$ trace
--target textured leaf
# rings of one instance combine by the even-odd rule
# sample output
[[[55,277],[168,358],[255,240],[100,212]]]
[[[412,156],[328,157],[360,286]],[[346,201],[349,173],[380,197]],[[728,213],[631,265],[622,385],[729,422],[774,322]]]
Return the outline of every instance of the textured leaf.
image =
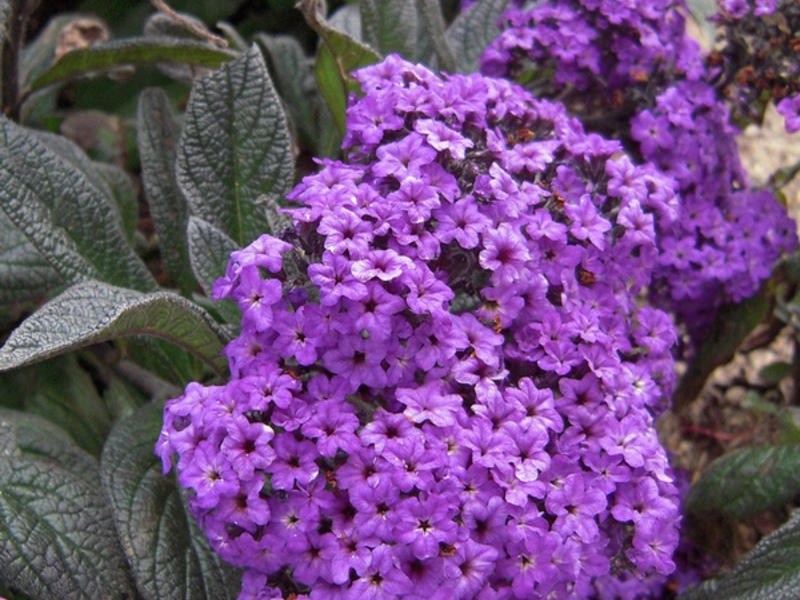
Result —
[[[178,151],[178,180],[193,214],[207,221],[224,232],[242,246],[269,230],[266,199],[274,203],[283,198],[293,184],[293,160],[287,122],[261,54],[254,45],[245,55],[211,75],[196,81],[186,111],[186,121]]]
[[[416,0],[360,0],[362,32],[362,38],[364,42],[384,55],[392,53],[397,53],[412,61],[418,59],[416,44],[419,32],[423,27],[420,17],[417,10]]]
[[[457,73],[471,73],[479,70],[479,58],[490,42],[496,38],[500,32],[497,24],[503,12],[508,6],[509,0],[481,0],[459,15],[448,29],[447,34],[452,46],[457,62]]]
[[[679,411],[695,399],[702,389],[710,373],[719,366],[727,363],[747,336],[770,312],[771,302],[766,291],[763,289],[754,296],[737,305],[726,305],[719,310],[712,330],[694,358],[689,364],[686,372],[681,378],[673,398],[674,411]]]
[[[687,511],[697,515],[717,513],[736,519],[745,519],[778,507],[792,500],[800,491],[800,479],[796,476],[800,469],[800,444],[783,444],[743,449],[724,455],[712,463],[702,476],[692,487],[686,503]]]
[[[114,165],[95,161],[93,165],[99,176],[105,181],[118,212],[126,239],[132,244],[138,226],[139,214],[139,209],[137,193],[134,184],[126,172]]]
[[[0,408],[0,421],[13,424],[16,430],[17,444],[23,455],[39,458],[43,465],[48,461],[95,485],[100,483],[98,460],[78,446],[72,438],[60,427],[48,420],[27,412]]]
[[[62,283],[63,279],[45,260],[2,211],[0,214],[0,305],[5,305],[37,298],[42,296]]]
[[[28,92],[34,92],[47,86],[68,81],[72,79],[93,75],[113,70],[123,65],[130,65],[164,63],[184,63],[206,67],[215,68],[235,58],[236,54],[228,50],[193,41],[170,38],[143,37],[119,40],[75,50],[66,54],[31,83]]]
[[[134,593],[129,583],[123,555],[118,545],[109,508],[96,486],[49,461],[22,454],[16,444],[15,428],[11,423],[0,419],[0,539],[0,578],[38,600],[85,600],[133,598]]]
[[[255,40],[265,48],[270,63],[276,87],[295,126],[300,133],[305,144],[316,147],[318,134],[317,119],[315,113],[316,91],[310,58],[306,56],[301,45],[294,37],[286,35],[275,36],[263,34],[258,34]]]
[[[298,5],[308,23],[318,34],[323,42],[319,48],[314,71],[319,90],[327,105],[337,129],[343,137],[345,130],[346,111],[349,93],[361,93],[359,84],[350,74],[353,70],[379,62],[382,58],[372,49],[346,34],[331,27],[320,14],[320,0],[301,0]]]
[[[13,331],[6,343],[0,350],[0,369],[12,369],[91,344],[129,335],[149,335],[161,338],[190,351],[220,373],[225,370],[225,360],[218,355],[226,341],[224,334],[205,311],[180,296],[166,292],[146,294],[97,282],[84,282],[73,286],[43,306]]]
[[[225,274],[228,261],[232,252],[238,249],[236,243],[218,229],[206,222],[195,217],[190,217],[188,228],[189,249],[193,271],[197,279],[207,296],[211,297],[214,282]],[[215,303],[214,307],[228,323],[238,323],[241,319],[241,313],[237,305],[231,299],[225,299]]]
[[[159,239],[161,255],[165,270],[184,296],[190,296],[195,286],[190,267],[186,234],[186,227],[189,210],[185,199],[177,183],[175,167],[180,130],[172,111],[168,97],[161,89],[149,88],[140,95],[137,118],[138,144],[144,189]]]
[[[173,477],[163,477],[161,462],[153,452],[161,427],[163,403],[145,405],[117,426],[110,437],[103,455],[101,472],[105,489],[110,500],[116,526],[140,593],[144,600],[235,600],[240,585],[239,574],[224,563],[211,549],[204,535],[187,510],[183,496]]]
[[[26,129],[27,133],[33,135],[59,156],[80,172],[90,184],[96,188],[111,205],[115,209],[117,220],[122,228],[127,240],[131,240],[138,221],[138,208],[136,195],[131,181],[125,173],[112,165],[93,161],[79,146],[65,137],[40,130]]]
[[[425,34],[425,39],[430,40],[440,69],[451,73],[456,72],[457,63],[452,45],[446,34],[446,27],[440,2],[436,0],[415,0],[423,26],[419,29]],[[426,50],[419,43],[417,46],[418,58],[422,58],[420,52]]]
[[[681,595],[679,600],[797,600],[800,584],[800,510],[795,510],[791,515],[789,521],[777,530],[763,539],[745,556],[731,573]]]
[[[0,118],[0,207],[41,256],[59,273],[67,284],[90,279],[99,279],[117,285],[148,291],[156,288],[155,282],[143,263],[125,240],[116,211],[107,198],[77,169],[23,129],[4,118]]]

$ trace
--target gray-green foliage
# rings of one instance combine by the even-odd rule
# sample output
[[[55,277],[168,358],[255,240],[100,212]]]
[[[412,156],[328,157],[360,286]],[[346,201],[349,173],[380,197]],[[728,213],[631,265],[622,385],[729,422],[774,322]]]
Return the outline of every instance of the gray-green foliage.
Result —
[[[459,15],[449,27],[447,33],[457,61],[456,66],[458,72],[465,73],[476,72],[479,68],[479,58],[483,51],[494,38],[498,36],[500,31],[496,24],[503,12],[509,6],[509,0],[481,0]]]
[[[98,279],[109,283],[146,291],[154,290],[157,286],[145,266],[127,242],[113,200],[108,198],[79,170],[26,130],[4,118],[0,118],[0,208],[27,240],[30,245],[59,275],[64,282],[70,284],[90,279]]]
[[[736,519],[746,519],[771,509],[778,508],[795,498],[800,492],[800,479],[796,476],[800,469],[800,444],[791,443],[743,449],[724,455],[711,464],[700,479],[692,487],[686,502],[686,510],[699,516],[709,513],[717,513]]]
[[[212,224],[242,246],[271,229],[266,211],[274,209],[291,187],[294,175],[292,150],[285,116],[260,51],[254,46],[247,53],[211,75],[196,82],[186,110],[185,124],[178,151],[178,180],[188,202],[192,214]]]
[[[223,232],[205,221],[196,217],[190,217],[187,231],[189,251],[192,269],[198,281],[207,295],[211,297],[214,282],[225,274],[230,254],[238,248],[235,242]],[[241,313],[235,303],[228,298],[216,303],[215,308],[228,323],[238,323],[241,317]]]
[[[140,96],[137,117],[137,136],[145,194],[158,235],[164,269],[176,283],[183,296],[190,296],[195,285],[190,266],[186,234],[186,226],[188,218],[188,206],[178,185],[176,175],[177,148],[180,134],[180,129],[173,114],[168,97],[161,89],[153,88],[144,91]]]
[[[96,600],[100,598],[133,598],[133,592],[124,559],[115,535],[109,507],[91,479],[84,478],[54,463],[20,451],[13,422],[0,416],[0,578],[38,600]]]
[[[0,355],[0,441],[0,594],[12,588],[32,599],[235,599],[241,575],[219,560],[188,511],[185,495],[173,478],[164,478],[153,447],[160,431],[162,405],[147,400],[177,395],[186,382],[224,376],[227,363],[221,352],[241,314],[232,301],[212,305],[197,284],[209,295],[231,252],[267,232],[279,233],[291,220],[277,209],[294,182],[294,149],[282,104],[257,47],[241,53],[215,47],[206,40],[150,35],[86,47],[53,59],[61,28],[77,15],[59,16],[28,49],[21,63],[21,102],[30,97],[28,115],[42,116],[42,97],[55,107],[56,92],[63,84],[106,73],[120,73],[119,66],[179,62],[194,80],[184,120],[172,114],[176,96],[151,88],[142,93],[136,126],[137,143],[114,156],[139,158],[148,211],[140,210],[137,188],[125,169],[91,160],[78,146],[55,133],[26,128],[0,116],[0,300],[5,320],[33,311],[9,334]],[[311,120],[302,124],[310,140],[327,117],[310,83],[310,63],[298,45],[279,43],[283,91]],[[162,269],[183,296],[160,289],[151,271]],[[157,247],[138,228],[151,215],[159,238]],[[289,72],[304,64],[306,89],[295,87]],[[241,48],[242,38],[231,25],[221,28]],[[322,145],[336,136],[320,137]]]
[[[146,294],[93,281],[88,281],[73,286],[46,304],[22,323],[11,335],[0,351],[0,369],[12,369],[91,344],[131,335],[150,335],[158,337],[187,349],[205,361],[216,370],[223,371],[225,363],[218,355],[227,339],[223,331],[213,322],[205,311],[180,296],[165,291]]]

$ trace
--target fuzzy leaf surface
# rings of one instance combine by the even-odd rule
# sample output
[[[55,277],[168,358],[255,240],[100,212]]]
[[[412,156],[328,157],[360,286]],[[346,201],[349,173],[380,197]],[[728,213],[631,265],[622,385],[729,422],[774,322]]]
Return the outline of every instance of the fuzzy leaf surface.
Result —
[[[166,93],[158,88],[145,89],[140,96],[137,115],[137,136],[144,190],[157,231],[165,270],[184,296],[190,296],[195,286],[190,267],[186,233],[186,227],[189,211],[188,206],[177,182],[176,173],[177,148],[181,130],[176,121]]]
[[[43,295],[63,282],[61,277],[45,260],[27,239],[8,218],[4,213],[0,212],[0,306],[30,300]]]
[[[224,232],[241,246],[270,231],[267,213],[290,189],[293,183],[294,164],[287,122],[278,96],[270,79],[264,59],[257,47],[253,46],[246,54],[207,77],[198,80],[192,90],[186,112],[185,123],[178,150],[177,178],[186,198],[192,214],[205,220]]]
[[[110,510],[104,498],[95,485],[48,460],[42,460],[22,453],[17,445],[16,426],[0,417],[0,578],[37,600],[92,600],[103,599],[112,600],[133,598],[134,594],[129,582],[124,557],[118,545]]]
[[[156,283],[141,260],[126,241],[117,211],[113,204],[81,171],[27,131],[5,118],[0,118],[0,208],[48,264],[69,284],[89,279],[98,279],[117,285],[148,291],[156,289]]]
[[[362,35],[362,39],[373,48],[377,49],[384,55],[395,52],[411,60],[418,59],[417,43],[420,31],[424,29],[417,9],[416,0],[360,0]]]
[[[266,50],[277,89],[285,104],[295,126],[302,136],[305,143],[312,146],[317,143],[318,134],[315,107],[317,99],[310,58],[306,56],[300,43],[293,36],[259,34],[255,38]]]
[[[508,6],[509,0],[481,0],[459,15],[448,28],[447,32],[457,63],[457,73],[471,73],[479,71],[479,60],[481,55],[486,48],[499,34],[500,30],[497,24],[503,12]]]
[[[188,230],[189,250],[191,258],[192,269],[198,281],[208,297],[212,296],[213,285],[217,279],[225,275],[227,265],[231,253],[239,248],[236,243],[224,233],[209,223],[192,216],[189,220]],[[239,323],[241,319],[241,313],[237,305],[231,299],[223,299],[213,305],[228,323]]]
[[[224,372],[226,362],[219,354],[227,340],[225,334],[204,310],[182,297],[166,292],[144,294],[94,281],[75,285],[43,306],[13,331],[6,343],[0,350],[0,369],[12,369],[91,344],[129,335],[148,335],[162,338],[191,352],[203,360],[218,373]]]
[[[38,458],[44,464],[49,462],[77,476],[86,480],[91,484],[99,484],[99,462],[95,457],[80,448],[65,430],[44,418],[31,413],[4,408],[0,408],[0,420],[12,424],[15,428],[17,440],[17,445],[23,455]]]

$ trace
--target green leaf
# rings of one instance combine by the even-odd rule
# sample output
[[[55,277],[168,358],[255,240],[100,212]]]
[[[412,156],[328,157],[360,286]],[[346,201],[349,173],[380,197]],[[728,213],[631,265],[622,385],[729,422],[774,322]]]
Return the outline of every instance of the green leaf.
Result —
[[[436,0],[416,0],[417,7],[423,23],[421,30],[425,35],[425,39],[430,40],[440,69],[450,73],[456,72],[457,64],[453,48],[446,34],[446,26],[440,2]],[[417,44],[418,53],[422,45]],[[422,58],[421,54],[418,58]]]
[[[254,45],[246,54],[207,77],[198,80],[192,90],[186,111],[185,124],[178,151],[177,177],[193,214],[211,223],[242,246],[270,230],[266,213],[280,201],[292,186],[294,165],[287,123],[278,96],[274,89],[261,54]]]
[[[106,437],[110,429],[110,415],[89,374],[80,366],[74,354],[56,358],[10,374],[15,380],[16,387],[20,390],[22,405],[26,411],[40,416],[64,428],[81,448],[95,456],[99,455]]]
[[[184,496],[173,476],[163,477],[161,462],[153,452],[162,424],[162,402],[144,406],[114,429],[103,453],[101,471],[104,486],[110,501],[116,526],[140,593],[144,600],[201,600],[236,599],[241,577],[213,552],[204,535],[187,509]]]
[[[134,598],[134,592],[129,582],[124,558],[118,545],[109,508],[96,486],[49,461],[23,454],[17,446],[15,426],[0,418],[0,515],[0,578],[38,600],[85,600]]]
[[[110,202],[82,172],[24,129],[5,118],[0,118],[0,207],[41,256],[56,270],[66,283],[74,283],[88,279],[100,279],[114,284],[146,291],[157,289],[155,281],[125,239],[117,212]]]
[[[43,306],[14,330],[0,351],[0,370],[15,368],[91,344],[131,335],[150,335],[166,340],[191,352],[220,374],[226,370],[226,362],[219,354],[227,341],[226,336],[205,311],[182,297],[166,292],[144,294],[94,281],[76,284]]]
[[[188,13],[179,13],[183,23],[163,12],[156,12],[149,16],[144,26],[144,33],[146,37],[190,41],[213,48],[218,48],[219,46],[209,41],[217,36],[213,35],[202,20]],[[210,71],[208,67],[182,63],[165,63],[157,64],[158,69],[167,76],[191,86],[195,78],[208,75]]]
[[[305,54],[301,45],[294,37],[286,35],[275,36],[258,33],[256,40],[265,50],[270,63],[276,87],[304,143],[311,147],[317,147],[318,130],[315,106],[318,100],[312,70],[312,61]]]
[[[16,430],[17,444],[23,455],[39,458],[43,465],[49,462],[85,480],[91,484],[96,485],[100,483],[99,472],[99,462],[95,457],[80,448],[65,430],[46,419],[28,412],[0,408],[0,421],[13,424]]]
[[[129,177],[120,169],[109,164],[94,161],[75,143],[63,136],[43,131],[31,129],[24,129],[27,133],[34,136],[83,175],[88,182],[94,187],[115,210],[117,220],[123,231],[128,242],[132,240],[133,234],[138,222],[138,206],[135,191]]]
[[[173,38],[142,37],[119,40],[75,50],[64,55],[51,67],[35,79],[25,93],[29,94],[50,85],[61,83],[82,77],[91,76],[110,71],[124,65],[136,65],[166,63],[182,63],[211,68],[216,68],[236,57],[236,53],[203,43]]]
[[[226,269],[231,253],[239,248],[235,242],[214,226],[196,217],[190,217],[188,228],[189,251],[191,258],[192,269],[198,281],[208,297],[211,297],[214,283],[217,279],[225,275]],[[224,299],[215,303],[215,308],[228,323],[238,324],[241,320],[241,313],[236,303],[229,299]]]
[[[72,22],[86,18],[85,14],[71,13],[57,15],[50,19],[35,39],[26,45],[21,54],[20,69],[20,89],[27,89],[31,82],[52,66],[54,60],[61,31]]]
[[[342,137],[345,132],[346,111],[349,93],[361,94],[360,84],[350,74],[353,70],[379,62],[382,58],[375,51],[346,34],[331,27],[320,13],[320,0],[301,0],[297,7],[302,11],[307,22],[318,34],[323,42],[319,48],[314,71],[319,90],[327,105],[337,129]]]
[[[177,183],[176,174],[177,149],[180,131],[167,96],[160,88],[150,88],[141,93],[137,117],[138,144],[144,190],[158,235],[164,269],[178,287],[182,295],[189,297],[196,285],[191,273],[186,234],[186,227],[189,211],[186,201]]]
[[[800,479],[796,476],[800,469],[800,444],[782,444],[742,449],[725,455],[714,461],[692,487],[686,502],[687,511],[696,515],[716,513],[735,519],[746,519],[781,506],[790,501],[800,492]]]
[[[674,411],[679,412],[698,396],[711,372],[717,367],[729,362],[742,342],[757,325],[764,320],[771,310],[771,302],[767,292],[763,288],[754,296],[737,305],[725,305],[718,311],[713,328],[689,365],[686,372],[681,378],[673,397]]]
[[[125,236],[129,243],[133,243],[139,220],[139,208],[137,195],[135,187],[131,179],[125,171],[111,164],[99,162],[93,162],[93,167],[104,181],[108,187],[110,195],[116,206]]]
[[[419,31],[424,28],[417,10],[416,0],[360,0],[360,5],[362,32],[362,38],[364,42],[384,55],[396,52],[410,60],[416,60],[420,58],[417,53],[417,40]]]
[[[800,519],[800,510],[794,510],[787,523],[763,539],[745,556],[731,573],[706,583],[681,595],[678,600],[795,600],[800,586]]]
[[[111,377],[102,392],[103,400],[108,408],[109,412],[115,421],[128,417],[140,406],[148,400],[144,394],[135,389],[129,384],[118,377]]]
[[[778,361],[765,366],[758,372],[758,378],[760,379],[769,385],[776,385],[783,379],[791,375],[798,367],[798,365],[789,363],[782,361]]]
[[[508,6],[509,0],[481,0],[459,15],[447,30],[447,35],[451,43],[457,63],[457,73],[472,73],[479,71],[479,58],[488,45],[499,35],[500,31],[497,24],[503,12]]]
[[[63,279],[45,260],[28,240],[6,216],[4,212],[0,212],[0,306],[35,299],[43,296],[49,291],[63,283]]]
[[[123,341],[125,349],[133,362],[163,379],[178,386],[183,387],[191,382],[207,379],[208,374],[207,369],[203,369],[204,364],[198,358],[181,348],[155,337],[139,337]]]

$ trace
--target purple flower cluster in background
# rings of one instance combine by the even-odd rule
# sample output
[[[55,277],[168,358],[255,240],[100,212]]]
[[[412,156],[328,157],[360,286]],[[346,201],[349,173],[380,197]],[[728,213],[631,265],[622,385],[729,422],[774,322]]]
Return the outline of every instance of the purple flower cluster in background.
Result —
[[[440,77],[392,56],[355,74],[367,94],[348,109],[345,162],[327,161],[293,191],[295,226],[280,238],[266,235],[232,256],[226,277],[217,283],[216,296],[235,299],[243,311],[241,335],[226,348],[233,379],[223,386],[188,385],[183,396],[168,402],[157,450],[168,472],[176,454],[179,483],[190,491],[189,505],[220,556],[245,570],[241,598],[249,600],[290,596],[315,599],[632,598],[643,595],[674,569],[672,554],[678,542],[678,493],[653,421],[665,408],[675,380],[671,348],[677,336],[667,313],[636,303],[658,262],[657,232],[675,223],[677,202],[669,180],[651,165],[634,166],[618,143],[584,131],[561,105],[537,99],[513,84],[479,75]]]
[[[672,223],[659,221],[659,256],[651,291],[654,302],[673,313],[687,329],[693,345],[699,343],[707,334],[717,310],[725,302],[738,302],[754,294],[778,257],[796,246],[795,225],[771,193],[750,190],[740,160],[727,109],[708,80],[713,77],[704,64],[697,45],[686,35],[683,3],[670,0],[646,3],[635,7],[625,0],[552,0],[527,8],[511,8],[503,15],[503,32],[482,56],[482,69],[485,74],[511,76],[543,96],[559,97],[589,127],[621,139],[630,153],[675,180],[681,207],[679,219]]]
[[[719,0],[720,11],[714,19],[721,31],[724,45],[712,54],[719,59],[711,69],[724,84],[724,92],[732,101],[738,113],[751,120],[760,122],[766,102],[775,101],[778,112],[786,118],[786,130],[790,133],[800,132],[800,61],[798,57],[800,45],[795,34],[800,28],[800,5],[794,0]]]

